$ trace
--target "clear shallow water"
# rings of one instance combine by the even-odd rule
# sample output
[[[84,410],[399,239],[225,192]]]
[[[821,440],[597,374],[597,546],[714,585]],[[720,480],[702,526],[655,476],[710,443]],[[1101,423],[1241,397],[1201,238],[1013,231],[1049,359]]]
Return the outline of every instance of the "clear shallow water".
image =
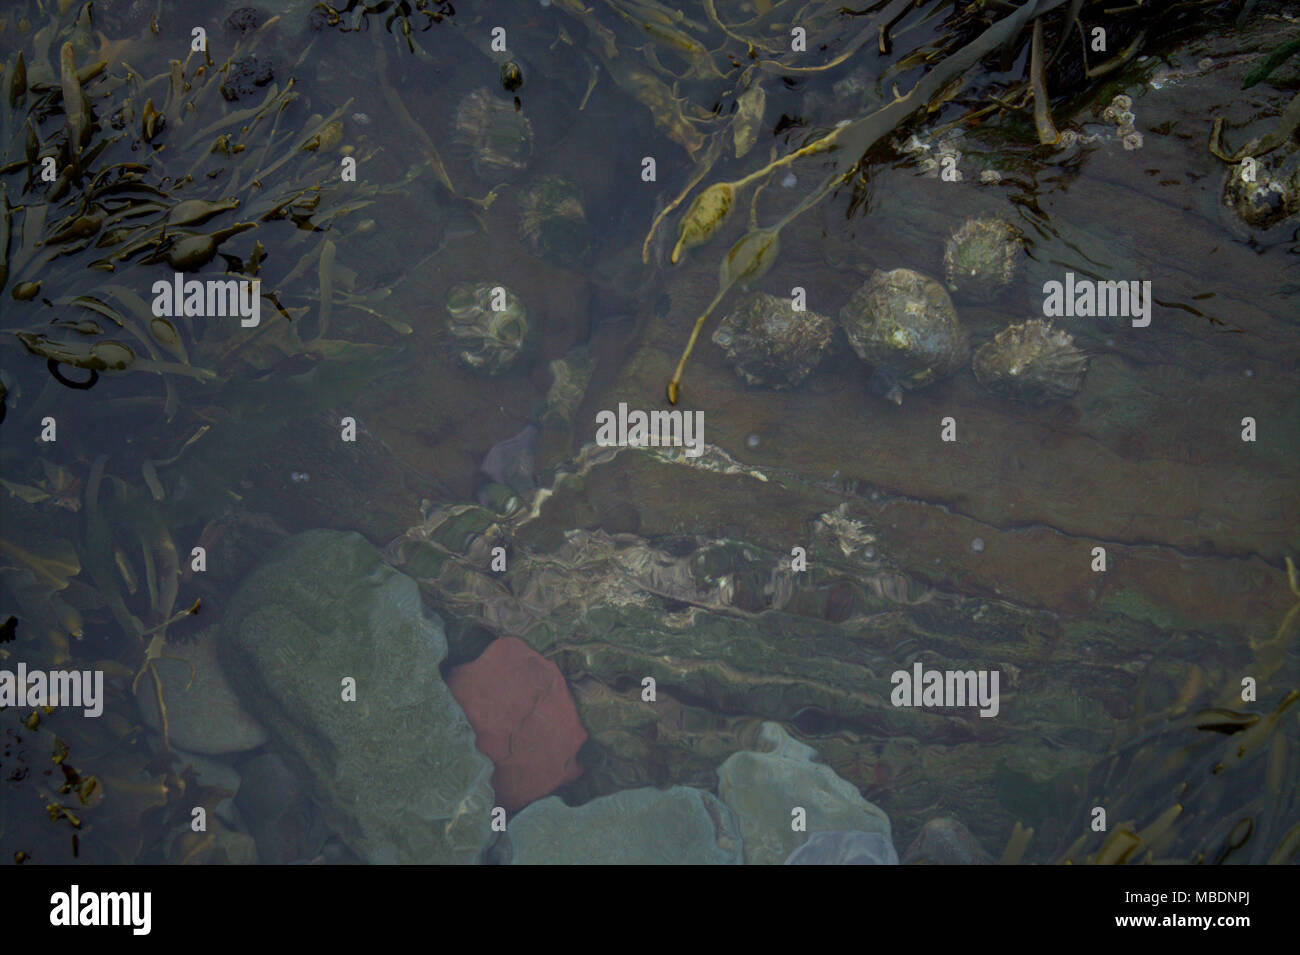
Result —
[[[1234,116],[1233,143],[1262,132],[1289,98],[1285,88],[1238,89],[1258,40],[1204,40],[1170,50],[1057,113],[1057,124],[1101,137],[1070,151],[1037,148],[1027,114],[970,129],[962,144],[961,183],[929,176],[901,147],[916,125],[873,160],[865,194],[842,188],[783,232],[778,262],[752,286],[779,295],[802,286],[812,309],[834,316],[872,270],[906,267],[941,276],[944,239],[969,215],[1002,216],[1026,234],[1029,255],[997,305],[956,304],[974,346],[1042,312],[1042,284],[1067,272],[1151,281],[1157,305],[1148,329],[1080,319],[1067,327],[1091,362],[1080,393],[1039,409],[990,397],[967,369],[893,407],[870,393],[866,367],[844,347],[793,392],[747,388],[705,334],[688,368],[682,405],[703,411],[710,454],[693,468],[630,451],[591,466],[583,456],[599,409],[656,407],[692,322],[715,294],[719,259],[743,232],[750,199],[714,241],[667,265],[677,214],[640,256],[654,213],[692,177],[691,140],[635,100],[640,54],[602,61],[597,30],[562,9],[518,5],[506,20],[510,51],[524,67],[519,102],[535,136],[528,163],[483,205],[498,184],[455,130],[459,105],[479,88],[506,104],[498,61],[478,47],[494,22],[463,13],[414,34],[425,55],[404,50],[373,15],[369,31],[280,29],[260,52],[301,94],[281,115],[288,129],[338,111],[370,204],[308,231],[279,220],[224,245],[245,260],[259,237],[284,311],[243,342],[227,328],[198,329],[222,382],[181,381],[171,421],[154,374],[109,374],[84,393],[53,384],[36,356],[6,348],[6,385],[16,398],[4,424],[6,480],[59,494],[36,501],[5,497],[5,540],[45,559],[54,584],[10,551],[7,595],[21,611],[18,646],[44,660],[108,661],[110,712],[81,743],[104,787],[83,808],[102,834],[109,817],[134,838],[83,842],[109,859],[178,858],[194,847],[164,837],[184,818],[185,797],[129,692],[149,641],[126,636],[89,552],[145,630],[166,620],[166,531],[178,556],[204,540],[215,568],[178,577],[171,612],[202,598],[203,611],[170,627],[170,647],[182,656],[263,552],[283,535],[320,526],[359,531],[381,549],[434,510],[480,500],[483,456],[547,414],[552,363],[585,346],[594,367],[568,422],[540,429],[532,478],[552,496],[521,495],[536,514],[501,521],[513,555],[502,594],[484,597],[469,578],[417,572],[427,603],[449,622],[449,667],[474,659],[492,636],[518,635],[561,667],[587,732],[582,777],[560,791],[573,804],[641,785],[717,788],[720,763],[756,743],[760,721],[779,721],[891,818],[899,853],[929,818],[956,815],[995,858],[1018,820],[1039,830],[1026,858],[1053,861],[1081,834],[1076,807],[1103,788],[1109,750],[1153,732],[1162,758],[1206,734],[1165,720],[1222,702],[1241,672],[1262,674],[1257,712],[1271,712],[1295,677],[1289,649],[1264,680],[1259,655],[1293,604],[1282,563],[1296,545],[1294,224],[1242,235],[1220,204],[1224,165],[1205,150],[1209,114]],[[738,178],[871,104],[878,67],[851,64],[787,83],[767,76],[764,117],[753,152],[736,159],[730,140],[703,182]],[[448,290],[464,281],[506,284],[526,305],[531,350],[507,375],[485,379],[457,366],[444,322]],[[1003,696],[999,717],[891,706],[890,674],[920,661],[935,668],[1000,670]],[[538,255],[519,226],[526,198],[542,174],[564,175],[580,189],[589,251],[566,261]],[[646,564],[596,564],[555,582],[538,571],[572,533],[621,535]],[[1139,829],[1166,808],[1183,766],[1149,784],[1123,757],[1104,791]],[[1264,759],[1227,777],[1217,803],[1288,828],[1293,775],[1282,753],[1284,789],[1252,808]],[[815,156],[772,178],[753,203],[756,224],[779,221],[828,171]],[[38,858],[71,850],[65,820],[26,819],[7,808],[3,841]],[[676,93],[701,132],[694,159],[726,128],[702,122],[735,81],[684,78]],[[1127,151],[1096,114],[1121,89],[1131,95],[1143,148]],[[159,37],[132,48],[131,66],[151,77],[182,53]],[[14,744],[33,768],[6,783],[6,806],[38,780],[46,735]],[[305,808],[310,856],[351,857]],[[60,441],[33,459],[26,444],[46,412],[59,419]],[[113,546],[103,548],[87,494],[97,473]],[[1191,854],[1218,822],[1200,815],[1170,851]],[[653,669],[664,701],[646,719],[635,687]],[[335,245],[329,326],[320,309],[325,241]],[[796,545],[812,554],[812,573],[796,578],[781,570]],[[138,295],[167,267],[158,263],[124,270]],[[133,800],[115,800],[113,783],[148,778]],[[135,592],[115,577],[118,549],[137,579]],[[35,320],[6,299],[6,329]],[[214,52],[233,38],[207,13]],[[358,442],[338,442],[343,417],[356,419]],[[1257,419],[1258,441],[1240,441],[1242,417]],[[60,736],[70,721],[58,710],[42,731]],[[828,16],[822,26],[839,39],[856,31]],[[674,573],[649,570],[671,557],[692,559]],[[1157,69],[1196,74],[1152,86]],[[1106,573],[1091,570],[1095,546],[1107,549]],[[957,442],[940,440],[944,417],[955,418]],[[656,182],[641,179],[644,157],[656,159]],[[629,43],[611,13],[596,21]],[[124,36],[141,26],[117,10]],[[445,546],[470,555],[471,535]],[[217,760],[244,769],[249,754]],[[1208,758],[1187,756],[1187,777]]]

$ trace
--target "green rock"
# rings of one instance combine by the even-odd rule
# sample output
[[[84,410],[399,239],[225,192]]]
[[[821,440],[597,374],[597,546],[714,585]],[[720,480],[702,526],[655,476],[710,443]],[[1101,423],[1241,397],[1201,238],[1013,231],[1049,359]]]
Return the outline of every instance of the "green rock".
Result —
[[[865,800],[854,786],[837,775],[829,766],[811,761],[816,754],[812,748],[791,738],[779,724],[766,722],[760,731],[760,740],[770,748],[765,752],[738,752],[729,757],[719,769],[719,793],[740,824],[746,864],[782,864],[791,853],[805,843],[810,833],[847,830],[879,834],[892,841],[891,823],[883,811]],[[792,812],[797,806],[806,811],[806,832],[792,829]]]
[[[531,804],[508,824],[514,864],[741,864],[741,840],[730,812],[717,797],[707,791],[678,785],[669,789],[639,788],[601,797],[576,808],[565,805],[558,797],[550,797]]]
[[[423,611],[415,581],[383,564],[378,553],[361,535],[317,529],[288,539],[255,568],[233,598],[223,627],[222,664],[246,707],[259,716],[277,747],[296,763],[332,827],[356,854],[373,863],[469,863],[475,861],[489,835],[492,764],[476,750],[473,730],[441,679],[438,665],[447,652],[441,620]],[[356,679],[356,702],[342,700],[343,679]]]
[[[240,703],[216,658],[220,639],[218,628],[210,626],[191,643],[169,648],[168,655],[155,661],[154,665],[162,690],[163,702],[167,709],[169,741],[171,745],[202,754],[236,753],[257,748],[266,742],[267,735],[259,724]],[[145,677],[136,688],[136,696],[143,721],[160,734],[162,727],[154,681]]]

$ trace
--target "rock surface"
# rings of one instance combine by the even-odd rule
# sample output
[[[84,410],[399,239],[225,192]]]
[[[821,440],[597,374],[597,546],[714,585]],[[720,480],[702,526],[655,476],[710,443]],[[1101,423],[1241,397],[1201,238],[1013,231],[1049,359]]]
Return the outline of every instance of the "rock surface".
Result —
[[[902,864],[981,865],[992,865],[994,860],[980,845],[974,836],[959,820],[948,817],[940,817],[928,821],[905,851]]]
[[[369,863],[473,862],[488,839],[491,764],[474,746],[472,729],[440,678],[438,666],[447,649],[440,619],[424,613],[414,581],[383,564],[374,548],[358,534],[319,530],[291,537],[257,566],[231,601],[223,629],[222,661],[242,700],[259,716],[276,745],[306,777],[305,781],[324,811],[328,822],[352,850]],[[345,702],[340,691],[346,678],[355,679],[356,701]]]
[[[259,722],[240,704],[217,659],[218,627],[203,630],[191,644],[169,644],[166,652],[182,659],[164,658],[154,662],[160,680],[168,719],[168,736],[172,745],[200,754],[220,754],[246,751],[262,745],[268,737]],[[139,682],[136,695],[142,718],[152,728],[161,733],[161,723],[154,681],[146,674]],[[192,684],[190,668],[186,660],[195,666]]]
[[[328,835],[316,810],[294,774],[280,757],[273,753],[262,753],[254,756],[242,766],[243,780],[236,799],[236,804],[248,829],[256,843],[259,859],[265,864],[280,865],[317,857]]]
[[[804,844],[794,851],[786,860],[785,865],[899,865],[899,859],[891,840],[883,834],[875,832],[869,833],[849,831],[813,833]]]
[[[480,466],[480,471],[494,482],[509,487],[517,493],[523,494],[535,486],[533,475],[534,471],[538,429],[535,425],[529,424],[516,434],[493,445],[485,456]]]
[[[1111,141],[1067,156],[1080,175],[1051,194],[1052,231],[1040,234],[1001,306],[961,305],[961,319],[981,342],[1018,317],[1041,313],[1043,282],[1123,261],[1130,278],[1153,276],[1161,302],[1193,304],[1204,317],[1158,307],[1149,329],[1085,320],[1067,327],[1092,358],[1087,387],[1064,407],[1021,406],[987,395],[967,369],[889,409],[871,396],[867,371],[855,360],[818,369],[795,395],[748,388],[717,349],[701,341],[684,385],[689,407],[707,409],[706,441],[734,459],[679,463],[633,448],[558,485],[528,524],[504,524],[492,513],[468,531],[466,512],[430,552],[410,555],[440,613],[483,641],[513,633],[561,665],[598,755],[571,789],[587,798],[671,781],[713,790],[718,766],[760,719],[795,723],[820,712],[819,755],[911,835],[938,812],[957,813],[996,856],[1017,820],[1038,830],[1029,856],[1047,862],[1068,808],[1061,802],[1132,718],[1234,674],[1249,662],[1251,639],[1274,633],[1293,603],[1282,558],[1296,552],[1299,507],[1293,355],[1297,328],[1277,283],[1286,272],[1287,243],[1227,242],[1220,223],[1222,163],[1183,137],[1150,135],[1140,154]],[[693,324],[717,291],[718,243],[673,270],[645,270],[640,238],[598,257],[590,275],[554,268],[524,252],[512,228],[462,238],[448,267],[423,271],[395,289],[394,308],[419,313],[498,254],[510,259],[512,283],[547,320],[538,369],[584,340],[598,366],[570,433],[542,429],[537,458],[544,468],[564,467],[593,438],[592,411],[658,400]],[[401,532],[428,484],[445,485],[448,499],[473,500],[475,471],[490,438],[518,430],[520,410],[539,403],[545,373],[477,381],[445,355],[433,373],[403,380],[400,402],[376,388],[357,399],[395,453],[340,451],[311,418],[274,461],[282,474],[307,467],[313,478],[280,501],[318,524],[360,527],[375,542]],[[874,192],[890,200],[847,220],[843,202],[789,223],[781,247],[809,252],[792,264],[821,304],[847,301],[866,273],[902,265],[938,274],[944,240],[963,217],[1008,214],[999,189],[973,187],[954,197],[951,184],[887,164],[874,166]],[[1210,57],[1220,83],[1173,82],[1141,102],[1144,129],[1241,109],[1242,52],[1267,54],[1277,40],[1263,37],[1215,36],[1173,52],[1168,71],[1185,74]],[[999,667],[1008,698],[997,720],[969,720],[963,711],[892,707],[888,675],[924,651],[938,668]],[[790,549],[822,515],[847,503],[841,523],[861,525],[861,544],[848,556],[849,537],[815,553],[812,574],[789,573]],[[1244,455],[1237,420],[1223,413],[1244,403],[1277,410]],[[1142,169],[1195,169],[1192,192],[1156,186]],[[1231,142],[1266,133],[1286,105],[1285,91],[1263,85],[1270,114]],[[650,707],[627,689],[629,672],[654,676],[660,700]],[[991,129],[961,164],[1006,158]],[[489,544],[509,546],[511,567],[503,576],[486,572]],[[440,322],[417,323],[412,342],[436,355]],[[959,441],[936,441],[935,422],[958,409]],[[604,206],[618,198],[618,179],[597,163],[583,176],[606,176]],[[1206,300],[1205,250],[1214,249],[1216,299]],[[1089,572],[1092,547],[1106,546],[1108,572]],[[1076,115],[1090,124],[1114,89]],[[398,222],[385,242],[423,237]],[[604,322],[619,313],[657,316],[657,321]],[[358,486],[377,489],[344,510]],[[587,321],[594,286],[602,312]],[[1063,848],[1086,830],[1058,834]],[[1213,704],[1206,689],[1189,707]]]
[[[554,796],[532,804],[508,824],[514,864],[741,864],[741,840],[730,812],[712,793],[688,787],[676,786],[666,790],[643,788],[614,793],[573,809]]]
[[[574,802],[632,788],[676,783],[715,790],[719,763],[733,752],[751,749],[759,720],[794,724],[817,738],[819,757],[895,819],[913,820],[907,835],[938,812],[961,813],[982,843],[999,851],[1016,820],[1037,827],[1051,809],[1056,792],[1095,761],[1141,685],[1124,664],[1139,650],[1153,654],[1147,677],[1163,699],[1173,699],[1189,677],[1184,660],[1155,653],[1168,631],[1123,615],[1076,619],[1027,606],[1043,601],[1057,607],[1078,583],[1018,562],[1022,541],[981,521],[950,513],[940,521],[931,505],[863,492],[851,499],[791,477],[788,465],[749,464],[714,449],[699,459],[674,458],[675,450],[587,448],[536,510],[507,518],[468,504],[439,509],[390,547],[390,559],[417,580],[448,620],[461,661],[481,653],[483,633],[518,636],[565,671],[589,741],[584,748],[584,776],[565,791]],[[937,668],[966,669],[974,658],[999,661],[1005,692],[1014,687],[1015,699],[995,720],[972,720],[958,709],[894,707],[890,677],[923,646]],[[600,502],[633,502],[629,533],[582,529],[610,519]],[[1202,626],[1179,643],[1180,653],[1194,658],[1223,643]],[[628,673],[655,678],[659,699],[652,707],[628,690]],[[806,540],[813,574],[791,573],[789,541]],[[1251,562],[1206,561],[1235,581],[1252,579]],[[490,573],[491,548],[501,544],[511,552],[506,573]],[[1155,557],[1125,546],[1122,573]],[[1247,609],[1198,604],[1218,622]],[[1203,587],[1213,586],[1208,571],[1195,561],[1185,569]],[[683,536],[682,509],[710,535]],[[981,596],[996,583],[1002,599]],[[983,553],[971,550],[976,536],[985,541]],[[728,440],[744,446],[743,429]],[[1280,621],[1289,603],[1270,612]]]
[[[883,811],[865,800],[853,785],[837,775],[829,766],[811,761],[816,751],[790,737],[778,723],[764,723],[759,738],[768,751],[734,753],[718,770],[720,796],[737,818],[744,846],[746,864],[782,864],[807,838],[807,833],[851,830],[881,835],[893,848],[890,821]],[[792,830],[792,811],[800,807],[806,812],[806,831]]]
[[[513,636],[495,640],[477,660],[454,669],[446,686],[461,706],[476,734],[477,747],[497,766],[491,780],[497,804],[512,813],[583,774],[576,755],[587,737],[560,669]]]

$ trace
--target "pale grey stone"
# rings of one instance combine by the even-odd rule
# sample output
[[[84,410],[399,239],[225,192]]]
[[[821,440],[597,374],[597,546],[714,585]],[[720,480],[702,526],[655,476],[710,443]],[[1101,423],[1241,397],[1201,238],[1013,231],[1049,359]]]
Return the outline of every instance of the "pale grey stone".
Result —
[[[787,858],[785,865],[899,865],[899,859],[891,840],[879,832],[844,831],[840,832],[816,832]]]
[[[740,838],[730,812],[711,792],[677,785],[667,790],[644,788],[623,791],[571,808],[554,796],[533,803],[509,822],[508,832],[516,864],[741,864]]]
[[[268,739],[259,722],[242,707],[217,660],[218,626],[209,626],[191,643],[169,642],[165,651],[169,656],[154,661],[161,686],[168,719],[168,736],[171,744],[192,752],[209,755],[246,751],[262,745]],[[162,733],[156,686],[150,674],[146,671],[137,684],[136,696],[142,719],[156,731]],[[189,663],[194,667],[192,683]]]
[[[781,864],[805,841],[810,833],[849,830],[880,834],[893,843],[889,819],[883,811],[863,798],[857,789],[824,764],[813,762],[814,749],[791,738],[779,724],[768,722],[761,727],[760,742],[767,751],[734,753],[719,767],[719,793],[736,818],[742,836],[746,864]],[[807,830],[797,832],[792,825],[795,808],[804,809]]]

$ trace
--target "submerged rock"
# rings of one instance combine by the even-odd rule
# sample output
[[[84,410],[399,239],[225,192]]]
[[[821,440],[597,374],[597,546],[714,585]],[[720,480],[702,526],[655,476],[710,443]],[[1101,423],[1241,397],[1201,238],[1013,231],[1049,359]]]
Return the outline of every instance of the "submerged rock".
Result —
[[[903,864],[980,865],[992,865],[994,860],[982,847],[966,827],[958,820],[948,817],[938,817],[927,822],[906,850],[902,860]]]
[[[258,29],[263,23],[265,19],[264,14],[256,8],[249,6],[237,8],[230,13],[224,21],[224,25],[227,29],[238,33],[242,35]]]
[[[813,762],[814,749],[791,738],[778,723],[765,722],[759,736],[767,751],[734,753],[718,769],[719,794],[736,817],[744,844],[746,864],[782,864],[807,838],[807,833],[850,830],[881,836],[892,847],[891,825],[884,812],[863,798],[858,790],[826,765]],[[792,830],[792,812],[802,808],[806,817],[806,832]]]
[[[794,496],[759,466],[737,461],[712,445],[695,461],[592,445],[560,469],[549,492],[511,518],[466,503],[425,509],[424,520],[390,545],[390,560],[416,578],[457,634],[516,635],[557,664],[570,679],[579,715],[589,734],[582,779],[565,789],[575,799],[671,781],[716,791],[720,761],[748,748],[759,719],[795,723],[803,734],[827,733],[814,741],[822,760],[865,795],[889,792],[889,816],[924,821],[955,786],[963,793],[963,816],[983,844],[1000,847],[1022,811],[1004,804],[998,766],[1036,761],[1070,772],[1088,770],[1120,723],[1101,704],[1113,690],[1113,677],[1090,677],[1100,656],[1120,669],[1135,645],[1155,652],[1168,635],[1117,614],[1106,623],[1117,636],[1110,642],[1081,649],[1087,629],[1046,668],[1041,681],[1021,682],[1016,710],[1001,712],[1016,728],[1049,725],[1070,731],[1068,745],[998,743],[970,735],[970,710],[892,706],[890,675],[918,645],[927,648],[932,668],[965,670],[972,646],[991,647],[1016,666],[1031,666],[1032,656],[1010,633],[1053,631],[1056,612],[1028,610],[1014,602],[943,592],[899,566],[899,538],[889,525],[903,509],[883,495],[844,496],[840,490],[803,485]],[[952,566],[974,576],[1003,567],[1004,544],[988,526],[965,518],[943,531],[943,567],[933,564],[934,546],[921,552],[934,574]],[[681,534],[683,507],[696,525],[745,527],[739,540]],[[790,534],[806,536],[818,574],[791,572]],[[654,677],[660,702],[650,707],[629,689],[628,674]],[[1171,663],[1160,684],[1173,699],[1186,679],[1183,663]],[[492,546],[508,546],[510,563],[504,575],[490,571]],[[631,521],[612,515],[609,501],[635,501]],[[771,855],[780,863],[809,835],[803,833]],[[927,541],[942,522],[930,515],[918,527]],[[970,541],[977,533],[987,540],[984,554],[972,555]],[[825,830],[864,830],[857,822],[836,822]],[[1078,696],[1083,706],[1061,714],[1062,701]],[[473,659],[483,642],[457,658]],[[879,743],[878,759],[861,758]],[[789,806],[780,824],[790,829]]]
[[[602,797],[573,809],[554,796],[534,803],[509,822],[508,830],[515,864],[635,864],[648,865],[741,864],[741,840],[730,811],[712,792],[676,785],[666,790],[647,788],[628,790]]]
[[[255,841],[259,859],[265,864],[281,865],[318,856],[329,835],[297,777],[279,756],[272,753],[262,753],[248,760],[243,766],[243,778],[235,801],[246,827]]]
[[[785,865],[899,865],[898,854],[889,838],[877,832],[842,831],[813,833],[804,844],[793,852],[785,861]]]
[[[478,502],[485,507],[498,514],[504,516],[512,515],[520,510],[523,504],[518,494],[508,486],[494,482],[490,482],[480,487],[476,495]]]
[[[171,842],[168,861],[185,865],[231,865],[244,866],[255,865],[260,861],[254,841],[251,836],[227,827],[220,819],[207,820],[207,830],[201,834],[189,832],[176,838]]]
[[[894,374],[903,390],[916,390],[952,374],[965,363],[969,355],[969,340],[946,291],[937,281],[907,268],[886,272],[877,270],[840,311],[840,320],[851,345],[859,357]]]
[[[239,60],[231,61],[220,89],[223,99],[233,102],[255,93],[258,89],[267,85],[275,78],[271,62],[260,60],[253,55]]]
[[[486,454],[479,470],[495,483],[509,487],[518,494],[523,494],[534,488],[535,453],[539,428],[529,423],[519,433],[492,446]]]
[[[447,652],[441,620],[423,610],[415,581],[383,564],[377,551],[359,534],[317,529],[288,539],[255,568],[232,599],[223,625],[222,664],[241,699],[261,720],[280,751],[288,757],[325,813],[326,821],[359,856],[372,863],[473,863],[489,838],[491,762],[475,748],[472,728],[440,677],[439,664]]]
[[[1011,284],[1023,246],[1020,236],[1011,225],[998,218],[970,218],[946,241],[944,257],[945,278],[949,290],[976,301],[991,302]]]
[[[153,663],[161,685],[163,700],[167,712],[169,741],[174,745],[196,753],[209,755],[239,752],[256,748],[266,741],[267,735],[260,724],[239,702],[217,659],[218,627],[212,626],[201,632],[191,644],[171,643],[167,649],[168,656]],[[136,696],[142,717],[147,725],[161,733],[161,722],[154,682],[147,674],[138,682]],[[190,664],[194,667],[192,680]]]
[[[738,375],[749,384],[777,388],[788,388],[799,384],[821,360],[831,342],[834,328],[831,318],[812,311],[796,311],[789,299],[756,292],[742,299],[731,312],[724,317],[711,339],[724,348]]]
[[[1087,357],[1075,346],[1071,336],[1042,320],[1032,320],[1023,324],[1010,326],[997,334],[993,340],[976,350],[971,366],[979,383],[990,392],[1007,398],[1040,404],[1074,395],[1080,388],[1087,369]]]
[[[556,666],[516,638],[507,636],[492,642],[479,658],[452,671],[446,684],[474,728],[478,748],[493,761],[496,769],[491,780],[498,804],[513,813],[583,774],[576,755],[588,736],[579,719],[563,673]]]

